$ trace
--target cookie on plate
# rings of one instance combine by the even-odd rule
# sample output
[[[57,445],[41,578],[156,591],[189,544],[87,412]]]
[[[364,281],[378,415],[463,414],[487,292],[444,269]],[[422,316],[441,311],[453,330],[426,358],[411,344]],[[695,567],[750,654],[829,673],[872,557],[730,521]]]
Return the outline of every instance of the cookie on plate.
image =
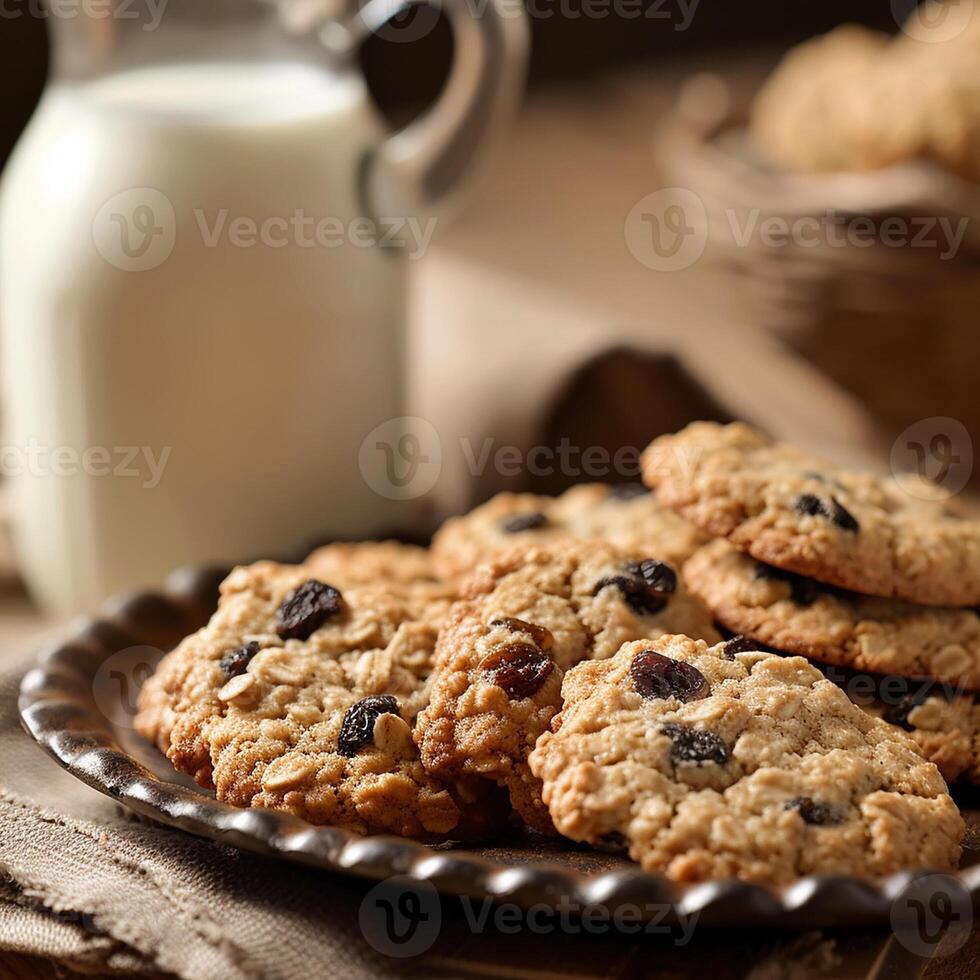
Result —
[[[980,783],[980,701],[975,694],[962,694],[948,685],[933,679],[913,679],[900,676],[859,673],[830,666],[821,669],[825,676],[844,690],[853,702],[875,717],[880,718],[908,733],[925,759],[935,764],[948,783]]]
[[[924,757],[936,765],[946,780],[951,783],[965,782],[980,784],[980,704],[975,696],[951,696],[926,682],[919,690],[911,692],[898,702],[871,709],[887,722],[907,731]]]
[[[668,509],[662,507],[641,484],[610,485],[584,484],[572,488],[558,497],[529,494],[501,493],[464,516],[448,519],[434,537],[432,548],[434,564],[439,573],[448,577],[471,571],[481,562],[494,555],[517,547],[552,543],[570,538],[601,539],[619,547],[656,555],[662,561],[678,566],[707,540],[702,533]]]
[[[356,584],[376,584],[380,582],[396,582],[415,588],[426,583],[443,587],[449,591],[449,587],[437,575],[428,549],[391,540],[386,541],[338,542],[318,548],[309,555],[304,563],[313,575],[336,583],[341,587],[349,587]]]
[[[980,522],[969,519],[950,501],[925,499],[925,483],[918,484],[916,496],[909,493],[906,481],[850,472],[788,445],[774,443],[745,424],[694,423],[675,435],[658,438],[643,454],[644,479],[657,490],[658,499],[712,536],[724,538],[762,562],[856,592],[932,605],[980,606]]]
[[[682,573],[690,590],[706,605],[718,622],[727,629],[779,650],[858,670],[915,678],[932,677],[958,688],[980,691],[980,615],[975,609],[922,606],[898,600],[870,597],[832,587],[761,563],[718,539],[697,552],[685,565]]]
[[[530,827],[549,833],[552,826],[542,803],[540,785],[527,768],[527,756],[559,707],[563,672],[584,659],[609,657],[627,640],[684,631],[713,640],[718,638],[707,611],[687,594],[671,566],[641,555],[628,555],[601,541],[569,541],[513,551],[487,562],[463,585],[461,601],[455,605],[439,638],[428,704],[419,716],[415,734],[425,768],[442,780],[476,775],[506,787],[515,810]]]
[[[442,837],[461,824],[460,808],[451,790],[424,771],[410,729],[425,700],[438,626],[448,607],[444,596],[432,602],[428,582],[417,596],[382,585],[353,584],[342,589],[312,576],[310,567],[261,562],[234,570],[222,585],[219,606],[208,625],[167,655],[141,694],[136,730],[157,743],[175,767],[215,791],[219,801],[285,811],[319,824],[330,824],[361,832],[388,832],[405,836]]]
[[[627,643],[612,659],[582,663],[567,673],[563,685],[564,707],[529,757],[531,771],[543,781],[543,797],[558,831],[572,839],[596,844],[622,842],[643,868],[685,883],[733,876],[779,885],[811,872],[875,877],[908,868],[951,869],[959,859],[964,823],[936,767],[923,760],[906,734],[868,715],[803,659],[747,650],[744,643],[709,644],[674,635],[657,640]]]

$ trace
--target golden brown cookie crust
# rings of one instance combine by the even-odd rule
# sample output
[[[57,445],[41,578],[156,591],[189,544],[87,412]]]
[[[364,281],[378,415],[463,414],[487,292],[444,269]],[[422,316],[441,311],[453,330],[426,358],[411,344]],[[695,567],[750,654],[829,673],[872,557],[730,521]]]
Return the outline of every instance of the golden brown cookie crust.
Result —
[[[980,783],[980,707],[975,698],[931,696],[908,712],[906,725],[912,738],[925,758],[934,763],[949,782],[961,782]]]
[[[584,662],[567,673],[563,686],[564,707],[530,756],[531,771],[543,781],[543,797],[558,830],[572,839],[597,843],[624,838],[632,857],[646,869],[686,883],[733,876],[780,885],[812,872],[877,877],[905,868],[950,869],[958,862],[964,824],[936,767],[924,761],[905,734],[868,716],[804,659],[751,651],[728,654],[724,643],[714,647],[685,637],[669,636],[627,644],[610,660]],[[681,698],[670,693],[643,697],[633,662],[654,653],[699,672],[705,687]]]
[[[684,565],[683,574],[689,588],[709,608],[716,620],[733,633],[740,633],[765,645],[827,663],[880,674],[893,674],[911,678],[932,677],[959,689],[980,690],[980,615],[974,610],[922,606],[898,600],[875,598],[823,586],[812,580],[798,580],[759,563],[720,539],[700,550]]]
[[[676,434],[658,439],[643,453],[644,480],[656,488],[659,500],[714,537],[723,537],[759,561],[856,592],[932,605],[980,606],[980,522],[966,518],[949,502],[913,496],[899,480],[851,472],[789,445],[775,443],[743,423],[721,425],[699,421]]]
[[[660,506],[652,495],[647,493],[630,493],[632,486],[614,487],[604,484],[586,484],[574,487],[557,497],[529,494],[502,493],[465,515],[449,519],[435,535],[432,548],[434,565],[442,575],[453,576],[470,572],[482,562],[496,555],[516,548],[550,544],[569,539],[600,539],[630,551],[639,551],[673,565],[681,565],[706,539],[702,533],[668,509]],[[521,530],[507,531],[508,527],[531,515],[542,519]]]
[[[872,715],[899,727],[909,735],[924,758],[935,764],[948,783],[980,783],[980,704],[975,696],[953,694],[927,682],[924,691],[919,693],[912,684],[912,693],[900,700],[893,698],[870,700],[866,697],[852,698]],[[876,678],[879,683],[903,680],[899,678]],[[901,690],[901,685],[895,684],[894,689]]]
[[[460,821],[459,809],[449,789],[432,778],[421,765],[410,728],[423,703],[439,624],[448,604],[442,596],[432,602],[428,582],[419,595],[381,585],[354,585],[344,589],[341,608],[305,637],[281,638],[278,615],[281,604],[311,577],[311,567],[261,562],[234,570],[222,585],[219,607],[209,624],[166,656],[141,696],[136,728],[163,748],[174,766],[214,790],[224,802],[282,810],[311,821],[355,830],[426,837],[447,835]],[[340,733],[349,711],[365,698],[395,698],[393,708],[368,717],[367,741],[346,752]],[[221,659],[245,647],[251,652],[246,667],[230,674]]]
[[[312,574],[347,587],[358,584],[398,583],[412,587],[427,583],[445,586],[435,570],[429,549],[392,540],[373,542],[341,542],[329,544],[314,550],[304,562]]]
[[[592,541],[520,548],[487,562],[462,586],[461,597],[439,639],[428,705],[420,714],[415,733],[425,767],[441,778],[475,774],[506,786],[515,809],[529,826],[548,833],[551,824],[540,798],[540,785],[528,769],[526,757],[559,708],[562,672],[584,659],[609,657],[627,640],[682,630],[716,640],[718,636],[704,608],[687,594],[680,582],[658,611],[640,614],[632,608],[617,585],[600,583],[628,575],[627,565],[638,556],[630,556],[601,541]],[[540,684],[509,697],[493,672],[499,651],[515,645],[532,648],[524,653],[532,678],[540,671]],[[546,630],[544,644],[533,631]],[[535,659],[535,653],[548,662],[542,666]]]

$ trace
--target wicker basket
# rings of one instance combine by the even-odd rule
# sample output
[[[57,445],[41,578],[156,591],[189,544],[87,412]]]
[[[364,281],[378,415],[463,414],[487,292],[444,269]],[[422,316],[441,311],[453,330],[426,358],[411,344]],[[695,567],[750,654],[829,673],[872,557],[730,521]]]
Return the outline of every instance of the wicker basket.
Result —
[[[893,440],[906,427],[923,419],[943,416],[959,420],[969,433],[980,433],[980,188],[919,161],[869,174],[786,175],[772,171],[758,157],[745,130],[746,104],[719,78],[701,76],[686,86],[670,119],[655,143],[663,185],[687,188],[699,196],[706,210],[708,238],[704,261],[731,282],[732,313],[778,332],[783,341],[860,399],[882,428],[882,437]],[[957,248],[951,248],[952,228],[963,233]]]

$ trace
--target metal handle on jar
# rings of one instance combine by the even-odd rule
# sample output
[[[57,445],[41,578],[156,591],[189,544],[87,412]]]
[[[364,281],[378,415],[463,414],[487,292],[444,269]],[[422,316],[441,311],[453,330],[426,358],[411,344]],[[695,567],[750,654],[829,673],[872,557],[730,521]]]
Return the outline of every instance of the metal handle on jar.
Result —
[[[417,120],[386,138],[367,163],[364,188],[366,204],[375,216],[405,216],[446,207],[516,114],[525,78],[529,47],[529,30],[520,0],[427,0],[427,5],[446,13],[455,37],[455,53],[449,78],[438,101]],[[369,0],[352,21],[344,25],[345,44],[358,44],[369,34],[381,32],[395,18],[417,4],[410,0]]]

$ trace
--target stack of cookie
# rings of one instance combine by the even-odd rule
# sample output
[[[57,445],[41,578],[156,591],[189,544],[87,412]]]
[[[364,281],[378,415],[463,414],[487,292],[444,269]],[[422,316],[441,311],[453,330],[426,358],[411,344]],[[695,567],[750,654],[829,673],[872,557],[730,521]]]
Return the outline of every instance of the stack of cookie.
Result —
[[[582,486],[557,498],[506,494],[443,526],[430,550],[389,543],[328,546],[297,566],[263,562],[231,572],[211,622],[167,655],[141,693],[137,727],[180,769],[233,805],[271,808],[360,833],[393,833],[431,841],[487,839],[515,826],[625,851],[644,867],[684,882],[731,876],[778,884],[812,872],[875,876],[910,867],[949,869],[958,861],[964,824],[939,772],[903,732],[864,712],[803,658],[778,655],[743,637],[723,641],[705,604],[687,586],[679,570],[715,546],[693,522],[641,487]]]
[[[980,689],[980,526],[947,501],[940,489],[907,477],[880,478],[847,472],[785,445],[776,445],[743,424],[724,426],[701,423],[654,442],[644,457],[645,477],[663,503],[717,538],[686,561],[684,579],[722,627],[768,649],[805,656],[818,664],[860,704],[910,733],[925,756],[937,765],[948,781],[980,782],[980,707],[971,693]]]

